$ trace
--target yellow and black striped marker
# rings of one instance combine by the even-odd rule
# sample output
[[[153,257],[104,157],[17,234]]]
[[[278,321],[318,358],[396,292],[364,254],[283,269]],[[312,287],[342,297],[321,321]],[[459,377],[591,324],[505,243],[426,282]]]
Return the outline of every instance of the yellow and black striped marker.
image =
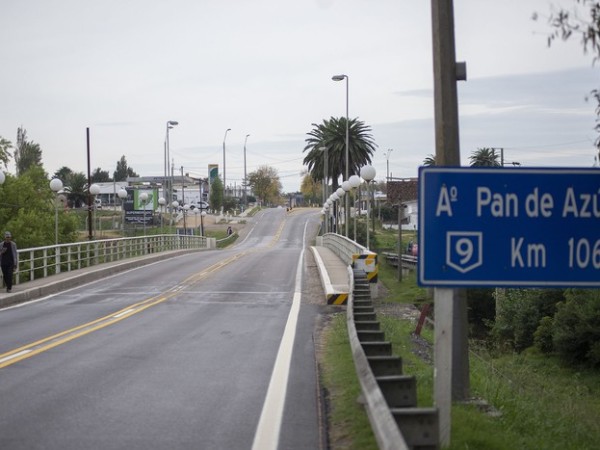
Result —
[[[335,293],[333,294],[328,294],[327,297],[327,304],[332,305],[342,305],[347,303],[348,297],[348,293]]]

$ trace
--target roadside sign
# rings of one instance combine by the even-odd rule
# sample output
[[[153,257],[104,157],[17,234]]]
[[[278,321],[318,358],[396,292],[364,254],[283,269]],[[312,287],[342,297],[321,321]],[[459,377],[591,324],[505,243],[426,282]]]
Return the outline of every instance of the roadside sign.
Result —
[[[419,250],[418,281],[421,286],[457,287],[600,287],[600,169],[422,167],[419,172]]]

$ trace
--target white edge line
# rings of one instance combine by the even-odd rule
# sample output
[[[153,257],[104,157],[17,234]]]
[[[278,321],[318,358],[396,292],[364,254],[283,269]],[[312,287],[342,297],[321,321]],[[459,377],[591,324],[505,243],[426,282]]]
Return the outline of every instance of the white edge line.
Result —
[[[297,266],[294,295],[291,309],[287,321],[274,366],[252,446],[252,450],[277,450],[283,416],[292,356],[301,301],[301,293],[303,261],[306,242],[306,234],[308,222],[306,222],[304,231],[302,248]]]

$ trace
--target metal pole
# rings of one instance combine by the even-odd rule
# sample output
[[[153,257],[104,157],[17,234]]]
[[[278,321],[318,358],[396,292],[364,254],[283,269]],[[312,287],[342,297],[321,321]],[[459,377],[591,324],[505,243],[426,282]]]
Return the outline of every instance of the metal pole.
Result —
[[[243,205],[245,209],[247,205],[247,196],[246,192],[247,186],[247,182],[246,161],[246,147],[247,139],[250,135],[251,134],[247,134],[245,139],[244,148],[244,177],[243,198]]]
[[[224,198],[226,195],[226,145],[225,143],[228,131],[232,130],[229,127],[225,132],[224,138],[223,141],[223,184],[224,194],[223,192]]]
[[[182,193],[183,213],[184,234],[184,236],[188,236],[187,235],[186,216],[184,187],[183,174],[184,174],[183,170],[183,166],[181,166],[181,177]]]
[[[345,149],[345,181],[349,180],[349,78],[346,74],[346,126]],[[349,235],[349,195],[345,195],[345,236],[348,237]]]
[[[90,151],[90,130],[88,126],[86,129],[87,157],[87,169],[88,191],[88,240],[93,240],[93,228],[92,205],[92,196],[90,191],[91,181],[91,174]]]
[[[367,250],[370,250],[370,237],[369,228],[370,204],[370,183],[371,182],[367,181],[367,214],[366,218],[367,232],[367,240],[366,244]]]
[[[55,196],[55,245],[58,245],[58,192]]]

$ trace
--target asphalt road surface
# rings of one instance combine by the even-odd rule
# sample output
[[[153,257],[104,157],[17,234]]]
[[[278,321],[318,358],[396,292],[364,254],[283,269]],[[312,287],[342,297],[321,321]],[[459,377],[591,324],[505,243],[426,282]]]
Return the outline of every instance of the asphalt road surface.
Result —
[[[265,210],[248,225],[249,233],[230,249],[198,252],[138,268],[31,303],[0,310],[0,449],[13,449],[320,449],[323,443],[313,339],[317,320],[324,307],[322,291],[315,287],[315,276],[308,276],[309,248],[318,227],[318,217],[314,211],[287,212],[281,208]]]

